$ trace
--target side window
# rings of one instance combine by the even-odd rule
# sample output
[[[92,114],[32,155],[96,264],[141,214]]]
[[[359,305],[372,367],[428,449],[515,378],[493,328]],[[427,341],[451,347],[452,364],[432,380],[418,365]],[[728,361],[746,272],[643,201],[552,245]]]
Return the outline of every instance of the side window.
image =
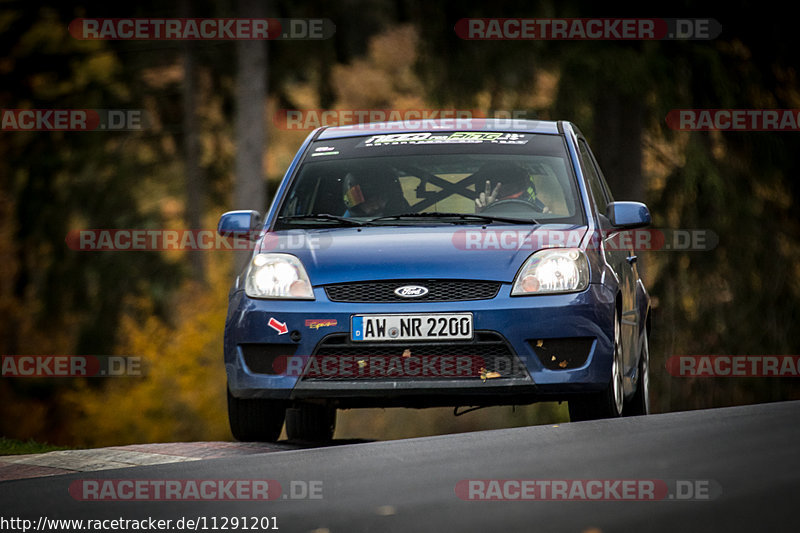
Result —
[[[605,195],[608,202],[614,202],[613,195],[609,186],[604,176],[602,169],[593,152],[589,149],[589,153],[599,176],[602,187],[605,192]],[[588,144],[587,147],[588,150]]]
[[[579,149],[582,169],[591,190],[592,195],[596,203],[599,214],[605,214],[609,200],[603,185],[601,176],[599,175],[587,145],[584,140],[579,139]]]

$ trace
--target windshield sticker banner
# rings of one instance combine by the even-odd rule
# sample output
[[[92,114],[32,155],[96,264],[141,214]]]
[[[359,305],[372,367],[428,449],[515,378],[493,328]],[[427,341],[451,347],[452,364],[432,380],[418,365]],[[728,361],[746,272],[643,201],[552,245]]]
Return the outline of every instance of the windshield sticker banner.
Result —
[[[527,144],[529,136],[524,134],[496,132],[457,132],[446,134],[424,133],[406,133],[375,135],[370,137],[363,142],[364,147],[404,144],[457,144],[463,143],[514,144]]]

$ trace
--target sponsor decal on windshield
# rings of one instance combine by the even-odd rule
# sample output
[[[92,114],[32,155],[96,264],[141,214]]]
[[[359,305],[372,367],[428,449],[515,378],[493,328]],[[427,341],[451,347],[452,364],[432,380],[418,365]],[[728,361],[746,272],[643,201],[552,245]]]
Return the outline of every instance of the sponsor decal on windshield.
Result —
[[[331,146],[321,146],[317,147],[311,155],[311,157],[323,156],[328,155],[337,155],[340,153],[335,147]]]
[[[457,132],[446,134],[436,134],[428,132],[416,133],[404,133],[377,135],[367,138],[362,145],[366,147],[402,144],[459,144],[463,143],[478,144],[484,143],[493,144],[528,144],[529,135],[517,133],[489,132],[469,132]]]

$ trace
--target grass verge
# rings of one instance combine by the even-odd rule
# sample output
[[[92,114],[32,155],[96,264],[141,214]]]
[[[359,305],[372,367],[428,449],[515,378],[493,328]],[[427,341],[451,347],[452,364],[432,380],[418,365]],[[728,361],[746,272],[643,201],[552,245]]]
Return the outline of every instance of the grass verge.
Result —
[[[0,437],[0,456],[5,455],[16,455],[42,453],[52,451],[69,449],[71,448],[58,446],[37,442],[32,439],[25,441],[16,440],[4,437]]]

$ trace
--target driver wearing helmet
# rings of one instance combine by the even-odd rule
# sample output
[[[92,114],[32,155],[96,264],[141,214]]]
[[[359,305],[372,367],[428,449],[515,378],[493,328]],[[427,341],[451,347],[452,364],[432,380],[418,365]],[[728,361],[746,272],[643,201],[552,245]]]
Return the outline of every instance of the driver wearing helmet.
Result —
[[[404,212],[408,211],[408,205],[402,193],[402,189],[396,176],[388,169],[376,166],[352,171],[346,174],[343,181],[344,202],[347,209],[345,216],[354,216],[358,217],[386,215],[390,211]]]
[[[524,201],[529,203],[544,213],[548,213],[549,209],[536,198],[536,192],[532,179],[524,169],[514,163],[492,162],[484,165],[475,173],[476,183],[476,190],[480,190],[481,182],[485,177],[485,188],[475,200],[476,212],[480,212],[496,202],[512,200]],[[495,186],[491,187],[494,180]]]

